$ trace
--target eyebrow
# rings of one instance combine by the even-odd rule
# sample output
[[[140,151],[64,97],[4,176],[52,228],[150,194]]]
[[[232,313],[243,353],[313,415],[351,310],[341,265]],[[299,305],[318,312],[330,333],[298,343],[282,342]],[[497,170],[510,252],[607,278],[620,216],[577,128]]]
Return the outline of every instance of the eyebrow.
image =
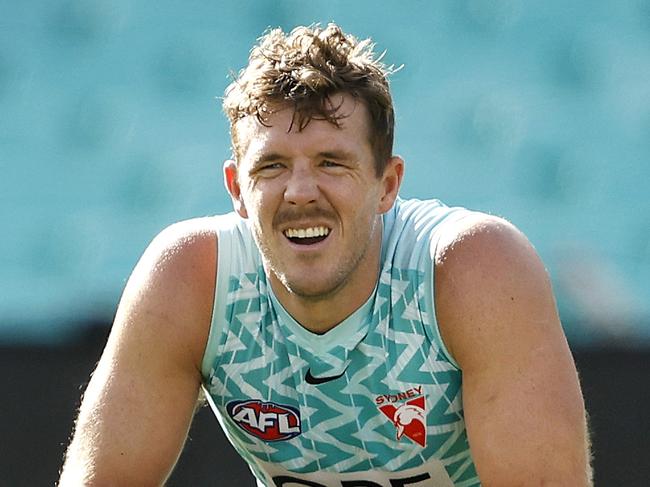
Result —
[[[316,154],[318,158],[340,160],[353,160],[355,157],[352,152],[341,149],[342,150],[322,151]],[[255,168],[267,162],[286,160],[288,157],[276,152],[270,152],[262,155],[255,159],[254,159],[252,167]]]
[[[351,160],[355,158],[353,153],[345,150],[336,150],[332,151],[327,151],[319,152],[318,155],[321,158],[340,160]]]
[[[257,171],[261,166],[268,162],[285,160],[287,158],[276,152],[268,152],[270,153],[261,154],[260,156],[253,159],[251,166],[248,171],[250,173]]]
[[[273,152],[263,154],[253,160],[253,167],[256,167],[262,164],[270,161],[274,161],[286,159],[287,158],[279,153]]]

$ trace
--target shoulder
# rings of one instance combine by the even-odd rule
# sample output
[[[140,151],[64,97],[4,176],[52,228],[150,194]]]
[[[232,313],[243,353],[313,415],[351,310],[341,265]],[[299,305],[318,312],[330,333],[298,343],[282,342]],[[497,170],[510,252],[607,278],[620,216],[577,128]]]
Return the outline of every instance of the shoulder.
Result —
[[[213,218],[207,217],[177,222],[162,230],[150,243],[137,265],[129,282],[129,287],[133,282],[153,292],[157,291],[164,298],[165,291],[174,291],[178,296],[191,295],[200,296],[213,284],[216,271],[217,253],[217,232]],[[163,303],[167,305],[173,305],[173,303]]]
[[[209,250],[205,247],[210,247],[214,250],[216,245],[217,227],[214,217],[205,217],[185,220],[174,223],[163,229],[153,240],[146,252],[178,255],[187,257],[201,251]]]
[[[461,364],[465,350],[470,351],[481,340],[503,336],[517,336],[535,331],[537,317],[557,321],[554,301],[548,276],[542,263],[534,248],[522,232],[509,222],[501,218],[473,211],[461,219],[447,225],[439,241],[435,257],[435,288],[438,319],[441,332],[450,351]],[[530,320],[521,320],[520,316],[529,316]]]
[[[477,213],[456,222],[445,233],[436,257],[436,310],[440,332],[449,351],[463,371],[463,405],[469,440],[478,473],[486,485],[540,485],[550,478],[565,485],[585,485],[586,457],[583,402],[573,359],[561,326],[549,278],[539,257],[522,232],[503,219]]]
[[[443,270],[450,269],[455,272],[464,271],[472,271],[476,264],[484,265],[502,263],[501,261],[495,262],[494,258],[509,261],[522,253],[532,257],[534,253],[532,246],[524,234],[511,223],[502,218],[479,212],[467,211],[462,217],[444,225],[444,230],[441,234],[435,258],[435,265]]]
[[[214,218],[206,217],[177,222],[163,229],[152,241],[147,248],[133,273],[137,276],[144,273],[141,277],[153,278],[158,277],[162,278],[190,276],[194,279],[199,278],[204,274],[214,274],[216,262],[217,244],[217,234]]]
[[[149,245],[130,276],[121,300],[114,326],[148,336],[171,343],[184,344],[184,348],[192,351],[193,363],[199,364],[209,328],[213,301],[217,259],[217,234],[214,218],[200,218],[174,223],[159,233]]]

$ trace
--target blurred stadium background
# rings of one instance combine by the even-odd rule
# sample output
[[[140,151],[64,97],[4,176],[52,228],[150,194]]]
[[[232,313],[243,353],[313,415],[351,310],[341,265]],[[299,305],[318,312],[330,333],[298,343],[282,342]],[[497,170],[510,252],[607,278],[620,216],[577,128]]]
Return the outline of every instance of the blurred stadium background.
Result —
[[[405,65],[392,79],[397,115],[396,151],[408,161],[403,196],[438,199],[508,217],[526,233],[540,252],[553,278],[563,321],[576,357],[593,426],[597,486],[650,486],[649,439],[650,285],[650,0],[593,1],[447,0],[391,2],[353,1],[224,1],[28,0],[21,2],[0,1],[0,378],[0,485],[53,485],[83,387],[100,353],[123,285],[142,251],[159,230],[178,219],[230,211],[230,205],[221,181],[221,162],[229,156],[227,125],[218,100],[229,81],[228,72],[240,70],[255,39],[268,27],[335,21],[359,37],[372,37],[390,64]],[[215,420],[200,412],[171,485],[252,485],[231,450],[226,450]]]

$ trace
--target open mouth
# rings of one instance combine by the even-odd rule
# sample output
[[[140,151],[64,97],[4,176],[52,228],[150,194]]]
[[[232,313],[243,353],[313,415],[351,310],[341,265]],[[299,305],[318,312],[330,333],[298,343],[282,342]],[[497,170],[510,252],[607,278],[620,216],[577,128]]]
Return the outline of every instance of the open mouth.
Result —
[[[316,226],[318,227],[299,228],[301,229],[293,228],[287,229],[283,232],[286,238],[293,243],[301,245],[313,245],[326,239],[330,232],[329,228],[322,226]]]

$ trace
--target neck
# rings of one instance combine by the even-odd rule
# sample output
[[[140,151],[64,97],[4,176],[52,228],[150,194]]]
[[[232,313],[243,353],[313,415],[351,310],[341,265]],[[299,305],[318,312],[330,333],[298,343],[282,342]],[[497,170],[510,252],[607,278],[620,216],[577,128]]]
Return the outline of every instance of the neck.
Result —
[[[382,226],[380,218],[380,223],[366,254],[344,282],[340,286],[325,294],[314,296],[301,296],[292,292],[278,278],[273,272],[267,272],[274,293],[278,300],[292,317],[305,328],[314,333],[323,334],[335,327],[361,307],[371,296],[376,286],[379,276],[382,236]]]

